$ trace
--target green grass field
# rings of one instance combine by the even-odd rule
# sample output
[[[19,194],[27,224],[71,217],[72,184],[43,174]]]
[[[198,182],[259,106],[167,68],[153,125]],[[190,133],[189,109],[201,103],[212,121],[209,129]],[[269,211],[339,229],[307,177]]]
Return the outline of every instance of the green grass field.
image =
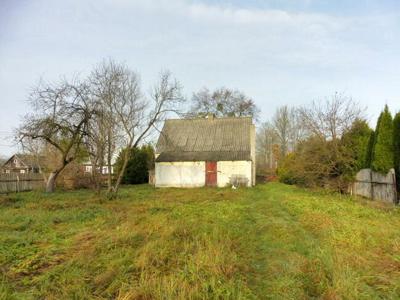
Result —
[[[249,189],[155,189],[149,186],[124,187],[118,200],[102,200],[89,191],[59,192],[52,195],[36,192],[0,196],[0,299],[311,299],[400,299],[400,210],[394,207],[332,194],[309,191],[276,183],[272,183]]]

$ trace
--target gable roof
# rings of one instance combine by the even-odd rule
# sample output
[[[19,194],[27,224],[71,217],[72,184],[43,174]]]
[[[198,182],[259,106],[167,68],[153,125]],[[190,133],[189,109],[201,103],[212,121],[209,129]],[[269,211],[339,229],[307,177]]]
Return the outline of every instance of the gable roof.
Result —
[[[34,155],[26,154],[14,154],[1,166],[3,167],[7,167],[8,163],[14,159],[16,158],[17,159],[22,163],[24,167],[29,168],[35,168],[39,167],[39,165],[37,159]],[[43,157],[39,157],[39,159],[43,159]]]
[[[156,152],[160,155],[156,158],[156,162],[191,161],[222,161],[251,160],[251,131],[253,127],[252,117],[210,118],[184,119],[176,119],[166,120],[163,128],[160,134],[156,147]]]

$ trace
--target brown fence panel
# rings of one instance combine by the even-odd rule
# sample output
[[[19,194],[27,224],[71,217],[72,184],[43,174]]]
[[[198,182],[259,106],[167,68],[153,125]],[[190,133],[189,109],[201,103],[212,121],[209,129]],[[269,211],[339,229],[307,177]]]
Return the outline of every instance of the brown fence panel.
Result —
[[[0,174],[0,193],[18,192],[34,190],[35,189],[39,189],[44,187],[44,180],[41,174],[34,173],[22,174],[11,173],[9,174]]]

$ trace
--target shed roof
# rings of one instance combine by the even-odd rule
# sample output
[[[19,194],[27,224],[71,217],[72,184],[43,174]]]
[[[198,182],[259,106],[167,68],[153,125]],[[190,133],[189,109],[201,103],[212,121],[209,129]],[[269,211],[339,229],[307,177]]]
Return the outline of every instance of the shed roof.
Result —
[[[182,119],[166,120],[157,142],[156,151],[159,155],[155,162],[194,161],[224,161],[251,160],[251,131],[253,126],[251,117],[212,118]]]

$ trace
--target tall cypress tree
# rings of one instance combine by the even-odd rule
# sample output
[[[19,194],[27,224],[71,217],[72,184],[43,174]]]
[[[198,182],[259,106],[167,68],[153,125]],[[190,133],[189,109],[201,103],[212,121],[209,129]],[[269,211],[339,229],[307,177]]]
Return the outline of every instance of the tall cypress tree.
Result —
[[[393,147],[393,120],[390,112],[386,104],[384,110],[379,117],[375,134],[375,141],[372,154],[372,160],[371,167],[374,171],[386,174],[390,169],[394,167],[393,154],[394,156]]]
[[[371,130],[367,146],[366,152],[365,165],[364,167],[367,168],[371,168],[372,160],[373,150],[375,143],[375,132],[372,130]]]
[[[394,163],[394,167],[396,175],[397,191],[400,192],[400,112],[398,112],[395,116],[393,122],[393,139]]]

